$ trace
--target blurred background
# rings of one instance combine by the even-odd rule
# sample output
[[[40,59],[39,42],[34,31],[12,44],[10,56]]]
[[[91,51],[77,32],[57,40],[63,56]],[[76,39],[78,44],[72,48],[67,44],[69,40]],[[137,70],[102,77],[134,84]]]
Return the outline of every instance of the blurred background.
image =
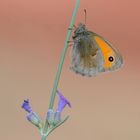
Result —
[[[121,53],[124,59],[124,66],[117,71],[103,74],[90,78],[83,77],[74,73],[69,70],[70,62],[70,57],[71,47],[68,49],[59,84],[59,88],[70,101],[73,109],[65,108],[63,115],[70,114],[70,119],[62,126],[54,131],[52,135],[49,136],[49,140],[57,140],[55,139],[68,140],[76,139],[85,140],[140,140],[140,61],[140,43],[139,45],[140,37],[139,33],[140,31],[140,1],[138,0],[85,0],[81,0],[80,6],[77,15],[75,25],[81,22],[84,22],[84,14],[83,9],[87,9],[87,23],[88,29],[93,31],[103,36],[111,42]],[[20,108],[24,99],[29,98],[33,109],[43,120],[46,114],[58,64],[74,6],[76,0],[60,0],[59,2],[54,0],[11,0],[0,0],[0,125],[0,139],[11,140],[39,140],[40,136],[37,129],[26,120],[26,112]]]

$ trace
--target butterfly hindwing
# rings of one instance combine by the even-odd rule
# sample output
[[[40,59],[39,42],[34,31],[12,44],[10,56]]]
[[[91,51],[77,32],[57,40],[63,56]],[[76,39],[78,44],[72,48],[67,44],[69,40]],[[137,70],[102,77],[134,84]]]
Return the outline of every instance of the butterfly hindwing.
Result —
[[[72,51],[71,69],[77,73],[87,76],[93,76],[98,74],[99,73],[107,71],[111,71],[119,68],[122,64],[122,58],[120,54],[117,50],[112,47],[111,43],[110,43],[105,39],[101,36],[97,34],[87,30],[83,24],[80,24],[77,28],[74,33],[73,42],[74,40],[74,45]]]

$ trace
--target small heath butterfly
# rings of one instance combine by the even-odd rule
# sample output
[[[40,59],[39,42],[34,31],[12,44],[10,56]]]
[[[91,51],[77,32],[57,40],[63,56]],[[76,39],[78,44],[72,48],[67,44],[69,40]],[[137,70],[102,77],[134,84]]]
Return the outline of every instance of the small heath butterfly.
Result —
[[[108,71],[113,71],[120,68],[121,67],[123,63],[123,59],[121,55],[118,50],[113,47],[110,42],[105,39],[104,37],[100,36],[100,35],[88,30],[85,25],[85,24],[80,23],[75,29],[74,31],[74,35],[72,36],[74,44],[72,49],[71,58],[71,64],[70,69],[71,69],[75,72],[83,76],[87,76],[89,77],[94,76],[100,73]],[[86,13],[85,16],[86,18]]]

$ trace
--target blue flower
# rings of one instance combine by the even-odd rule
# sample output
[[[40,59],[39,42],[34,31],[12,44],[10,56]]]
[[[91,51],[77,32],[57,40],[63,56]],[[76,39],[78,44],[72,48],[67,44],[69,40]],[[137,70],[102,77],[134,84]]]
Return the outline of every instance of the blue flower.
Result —
[[[58,112],[62,112],[62,111],[67,104],[70,108],[71,106],[71,105],[69,101],[62,95],[60,91],[57,90],[57,95],[58,93],[59,99],[57,109],[56,111]]]
[[[25,100],[24,101],[22,105],[22,108],[29,113],[33,111],[32,110],[29,104],[29,100],[27,99]]]
[[[24,101],[22,105],[22,108],[26,111],[28,112],[27,119],[29,121],[33,124],[39,128],[43,127],[42,126],[41,120],[39,118],[32,110],[29,104],[29,100],[27,99],[25,100]]]
[[[59,99],[56,111],[55,112],[51,109],[48,110],[47,114],[47,118],[48,122],[50,125],[54,125],[54,126],[60,122],[61,122],[61,113],[65,106],[68,105],[70,108],[71,106],[71,105],[69,101],[62,95],[60,91],[57,90],[57,92]]]

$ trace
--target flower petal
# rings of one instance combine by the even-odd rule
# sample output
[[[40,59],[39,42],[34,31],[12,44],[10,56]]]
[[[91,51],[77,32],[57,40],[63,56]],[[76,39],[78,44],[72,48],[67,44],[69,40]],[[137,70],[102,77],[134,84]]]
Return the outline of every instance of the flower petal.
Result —
[[[22,108],[29,113],[33,111],[32,110],[29,104],[29,99],[28,99],[24,100],[24,101],[22,105]]]
[[[70,108],[71,106],[71,105],[69,101],[62,95],[60,91],[57,90],[57,95],[58,93],[59,99],[57,109],[58,112],[62,112],[62,111],[67,104]]]

